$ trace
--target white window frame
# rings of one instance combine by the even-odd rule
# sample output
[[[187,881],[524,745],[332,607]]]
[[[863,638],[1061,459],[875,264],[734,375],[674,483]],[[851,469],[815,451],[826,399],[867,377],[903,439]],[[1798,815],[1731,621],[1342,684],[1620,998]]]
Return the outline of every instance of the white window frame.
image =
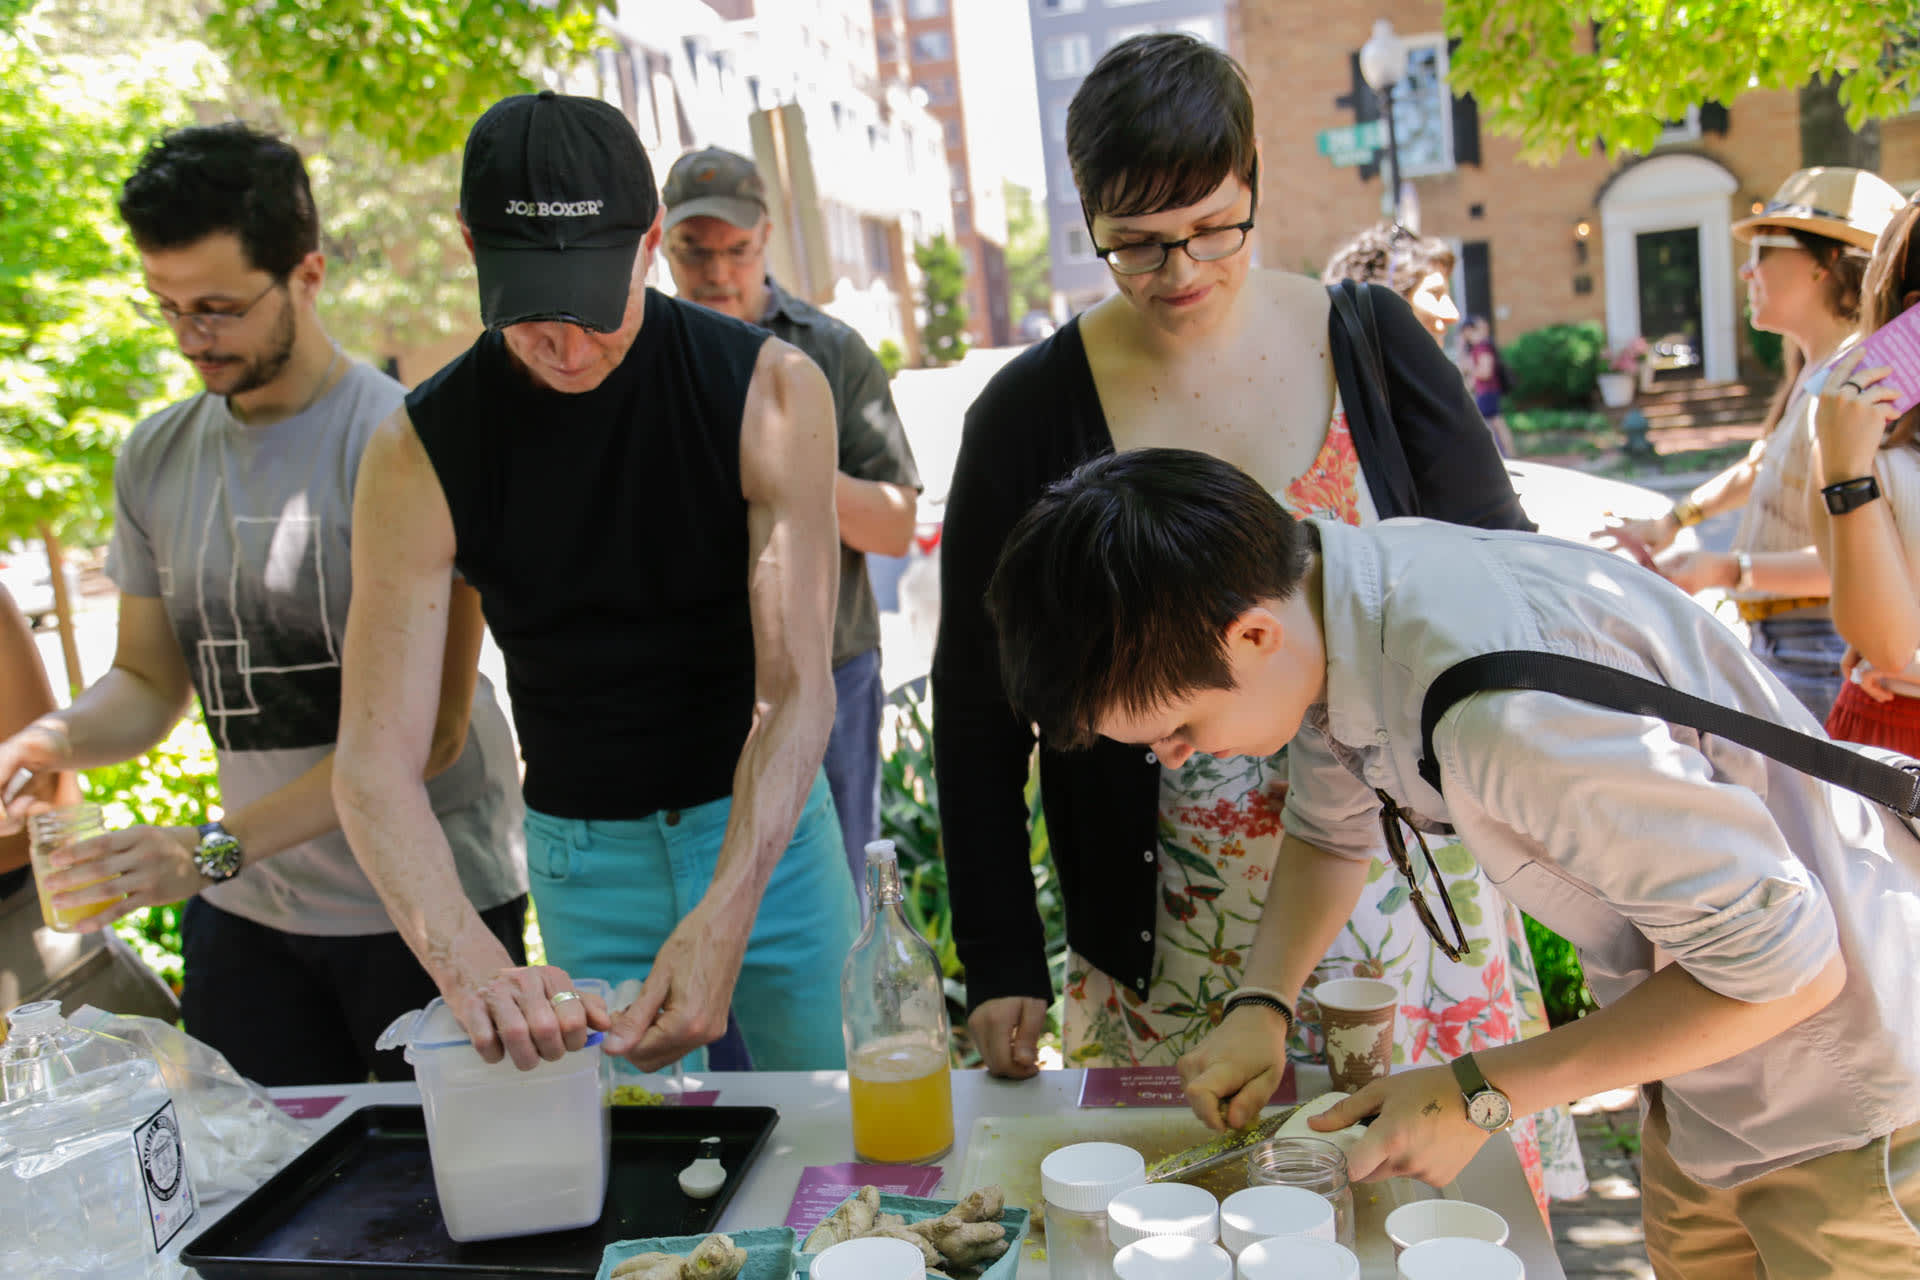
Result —
[[[1664,126],[1655,144],[1657,146],[1675,145],[1699,141],[1703,136],[1699,106],[1689,106],[1682,120]]]
[[[1091,69],[1094,62],[1091,38],[1086,32],[1075,32],[1064,35],[1048,37],[1042,42],[1042,61],[1045,78],[1051,80],[1082,77]],[[1065,50],[1078,50],[1078,57],[1070,60],[1065,57]],[[1056,59],[1055,51],[1061,51],[1060,59]]]
[[[944,62],[953,60],[952,38],[949,33],[943,30],[924,31],[910,38],[911,61]],[[938,54],[922,53],[920,47],[922,40],[937,40],[944,44],[944,51]]]
[[[1403,142],[1399,157],[1402,179],[1439,175],[1453,172],[1456,167],[1452,110],[1453,96],[1450,86],[1450,68],[1447,36],[1443,33],[1435,32],[1405,37],[1404,42],[1410,59],[1416,51],[1433,51],[1442,120],[1439,129],[1442,157],[1439,161],[1428,158],[1410,162]],[[1399,103],[1407,89],[1404,79],[1394,90],[1394,102]],[[1395,125],[1399,126],[1400,116],[1396,113]]]
[[[1065,260],[1073,263],[1094,262],[1099,260],[1093,251],[1092,237],[1084,226],[1069,224],[1062,227],[1062,237]]]

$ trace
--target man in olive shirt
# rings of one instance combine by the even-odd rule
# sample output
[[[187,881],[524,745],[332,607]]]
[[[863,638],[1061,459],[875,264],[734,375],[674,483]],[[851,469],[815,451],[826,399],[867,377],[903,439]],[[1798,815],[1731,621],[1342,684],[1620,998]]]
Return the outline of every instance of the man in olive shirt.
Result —
[[[764,328],[806,353],[826,374],[834,397],[838,430],[838,471],[835,498],[842,548],[832,659],[838,704],[824,764],[858,893],[865,894],[864,845],[878,837],[879,766],[878,743],[882,704],[878,615],[864,554],[904,555],[911,544],[920,479],[878,359],[854,329],[783,290],[767,273],[765,251],[771,228],[762,181],[751,159],[717,147],[684,154],[671,168],[664,185],[666,255],[676,289],[685,298]]]

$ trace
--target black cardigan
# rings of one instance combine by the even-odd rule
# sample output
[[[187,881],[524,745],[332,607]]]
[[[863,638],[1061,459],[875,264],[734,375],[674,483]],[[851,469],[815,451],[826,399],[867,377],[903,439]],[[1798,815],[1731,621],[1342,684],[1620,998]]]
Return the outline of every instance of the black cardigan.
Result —
[[[1004,995],[1053,998],[1029,861],[1030,842],[1023,791],[1035,735],[1008,705],[983,596],[1006,535],[1044,487],[1085,460],[1113,449],[1076,319],[1005,366],[968,410],[946,513],[941,554],[943,608],[932,672],[935,763],[956,942],[966,972],[969,1008]],[[1364,298],[1348,284],[1346,309],[1329,307],[1330,344],[1336,379],[1365,478],[1380,517],[1419,515],[1488,528],[1532,529],[1460,374],[1398,295],[1377,285]],[[1117,981],[1144,993],[1152,974],[1157,882],[1159,767],[1143,748],[1103,739],[1085,752],[1040,751],[1041,792],[1073,948]],[[1372,305],[1387,373],[1385,402],[1371,377],[1375,355],[1351,304]]]

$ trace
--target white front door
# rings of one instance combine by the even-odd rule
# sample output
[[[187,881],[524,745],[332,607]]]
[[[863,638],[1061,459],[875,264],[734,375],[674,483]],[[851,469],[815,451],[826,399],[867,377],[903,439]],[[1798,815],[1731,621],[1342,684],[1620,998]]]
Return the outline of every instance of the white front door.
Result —
[[[1624,171],[1610,183],[1600,200],[1608,342],[1617,349],[1638,335],[1652,342],[1672,329],[1678,316],[1698,314],[1705,378],[1724,382],[1738,376],[1738,336],[1730,202],[1738,181],[1720,164],[1695,154],[1654,156]],[[1676,252],[1670,236],[1690,231],[1697,238],[1698,300],[1696,309],[1673,297],[1672,281],[1642,280],[1641,261],[1684,262],[1691,255]]]

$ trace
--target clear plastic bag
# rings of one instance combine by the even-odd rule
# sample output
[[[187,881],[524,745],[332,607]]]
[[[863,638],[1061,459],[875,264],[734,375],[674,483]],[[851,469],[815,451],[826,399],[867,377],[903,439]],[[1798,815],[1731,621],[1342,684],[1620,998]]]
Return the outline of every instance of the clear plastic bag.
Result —
[[[110,1014],[89,1005],[75,1010],[67,1019],[72,1025],[120,1037],[140,1046],[157,1061],[176,1108],[191,1181],[202,1199],[250,1192],[312,1141],[313,1134],[274,1104],[264,1089],[241,1076],[220,1053],[174,1026],[149,1017]]]

